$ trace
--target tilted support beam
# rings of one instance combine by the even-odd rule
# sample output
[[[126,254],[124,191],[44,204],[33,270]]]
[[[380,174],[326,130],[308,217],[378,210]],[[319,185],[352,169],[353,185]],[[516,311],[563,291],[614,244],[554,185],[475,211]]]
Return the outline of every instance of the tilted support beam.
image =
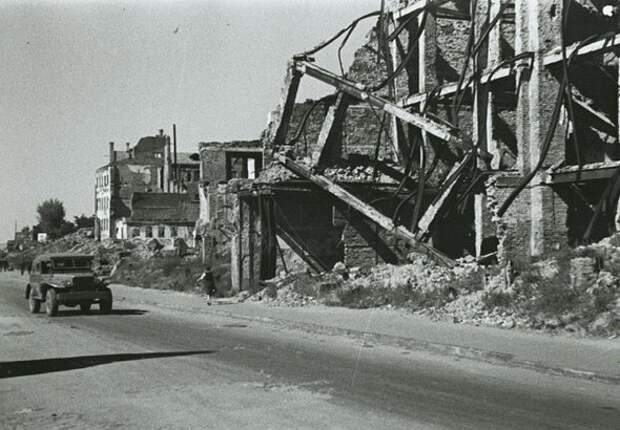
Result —
[[[599,126],[606,132],[615,136],[616,132],[616,124],[608,117],[605,114],[594,109],[590,106],[577,98],[573,98],[572,102],[578,107],[588,114],[591,118],[597,122]]]
[[[296,66],[297,70],[332,86],[358,99],[365,101],[375,108],[380,109],[402,120],[419,128],[423,131],[442,140],[452,143],[464,150],[472,150],[474,146],[471,140],[462,138],[451,128],[445,125],[427,118],[419,114],[412,113],[380,97],[368,92],[363,84],[350,81],[311,63],[306,61],[297,61]],[[492,158],[491,154],[481,148],[476,148],[478,155],[487,160]]]
[[[280,226],[276,224],[275,228],[277,236],[281,238],[297,255],[317,273],[321,273],[329,270],[330,268],[315,258],[310,254],[304,250],[303,246],[298,243],[293,236],[288,233],[285,229]]]
[[[296,69],[292,61],[289,65],[282,90],[281,99],[279,106],[279,116],[276,120],[270,136],[269,143],[275,147],[277,147],[285,144],[286,135],[293,110],[297,93],[299,86],[301,75]]]
[[[311,181],[330,194],[339,200],[345,203],[387,231],[406,241],[419,251],[425,253],[443,265],[450,267],[454,266],[454,261],[444,254],[430,246],[419,241],[414,234],[402,226],[395,225],[391,219],[353,195],[329,179],[322,175],[312,173],[305,167],[285,156],[276,153],[275,159],[291,171],[302,177]]]
[[[576,55],[585,55],[604,51],[620,46],[620,34],[616,34],[612,37],[596,41],[585,45],[580,48],[579,49]],[[554,64],[562,61],[563,57],[561,48],[558,47],[553,49],[543,57],[543,64],[546,66]],[[570,57],[580,43],[578,42],[566,47],[566,58]]]
[[[437,216],[437,215],[442,208],[446,200],[451,194],[459,179],[458,174],[471,159],[470,157],[466,157],[461,161],[454,165],[449,173],[448,178],[449,183],[443,192],[428,208],[418,223],[418,231],[416,232],[416,236],[419,240],[426,235],[429,230],[430,226]]]
[[[339,93],[334,104],[329,108],[319,134],[316,147],[312,154],[312,166],[315,167],[319,164],[324,155],[329,144],[333,142],[337,138],[336,133],[341,130],[340,126],[343,124],[348,106],[347,94]]]

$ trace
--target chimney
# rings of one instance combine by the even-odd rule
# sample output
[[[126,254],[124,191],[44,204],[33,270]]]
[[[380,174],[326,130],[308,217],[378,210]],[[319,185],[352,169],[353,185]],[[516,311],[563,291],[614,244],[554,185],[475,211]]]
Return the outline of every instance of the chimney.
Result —
[[[163,129],[159,129],[159,136],[163,136],[164,132],[164,131]]]
[[[110,164],[112,164],[116,162],[116,153],[114,149],[114,142],[109,142],[109,160]]]
[[[171,163],[170,150],[170,139],[167,135],[164,151],[164,155],[163,176],[163,184],[164,192],[170,192],[171,177],[170,172]]]
[[[130,160],[132,157],[132,149],[130,147],[130,142],[126,142],[126,150],[127,156]]]

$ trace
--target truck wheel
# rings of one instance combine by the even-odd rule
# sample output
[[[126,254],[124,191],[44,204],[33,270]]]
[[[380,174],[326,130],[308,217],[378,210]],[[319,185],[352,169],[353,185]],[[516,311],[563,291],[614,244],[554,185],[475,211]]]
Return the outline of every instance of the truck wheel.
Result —
[[[39,300],[35,299],[30,293],[29,302],[29,311],[34,314],[39,312],[41,304]]]
[[[90,312],[91,306],[91,302],[81,302],[79,305],[82,313],[87,314]]]
[[[57,298],[56,291],[52,288],[51,288],[47,291],[46,298],[46,312],[48,316],[56,316],[58,312],[58,308],[59,306]]]
[[[99,303],[99,305],[100,313],[104,314],[108,314],[111,313],[112,307],[112,292],[108,291],[105,298],[102,298]]]

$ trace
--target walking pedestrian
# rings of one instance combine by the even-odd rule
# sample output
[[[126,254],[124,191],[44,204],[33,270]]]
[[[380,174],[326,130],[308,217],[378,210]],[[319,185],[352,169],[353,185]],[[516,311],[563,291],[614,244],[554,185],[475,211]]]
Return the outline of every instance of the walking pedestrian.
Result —
[[[198,280],[201,284],[202,290],[206,297],[208,305],[211,305],[211,296],[216,293],[215,283],[212,271],[210,266],[206,266],[205,271],[199,276]]]

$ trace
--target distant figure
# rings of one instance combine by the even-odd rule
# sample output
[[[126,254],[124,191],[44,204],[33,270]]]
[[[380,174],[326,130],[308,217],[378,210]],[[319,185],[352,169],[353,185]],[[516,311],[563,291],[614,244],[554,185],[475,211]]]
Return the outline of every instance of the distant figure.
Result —
[[[205,270],[198,279],[202,286],[203,292],[206,296],[208,305],[211,305],[211,296],[215,294],[216,291],[214,277],[210,266],[207,266]]]
[[[21,274],[23,277],[25,269],[25,264],[23,261],[21,264]]]

